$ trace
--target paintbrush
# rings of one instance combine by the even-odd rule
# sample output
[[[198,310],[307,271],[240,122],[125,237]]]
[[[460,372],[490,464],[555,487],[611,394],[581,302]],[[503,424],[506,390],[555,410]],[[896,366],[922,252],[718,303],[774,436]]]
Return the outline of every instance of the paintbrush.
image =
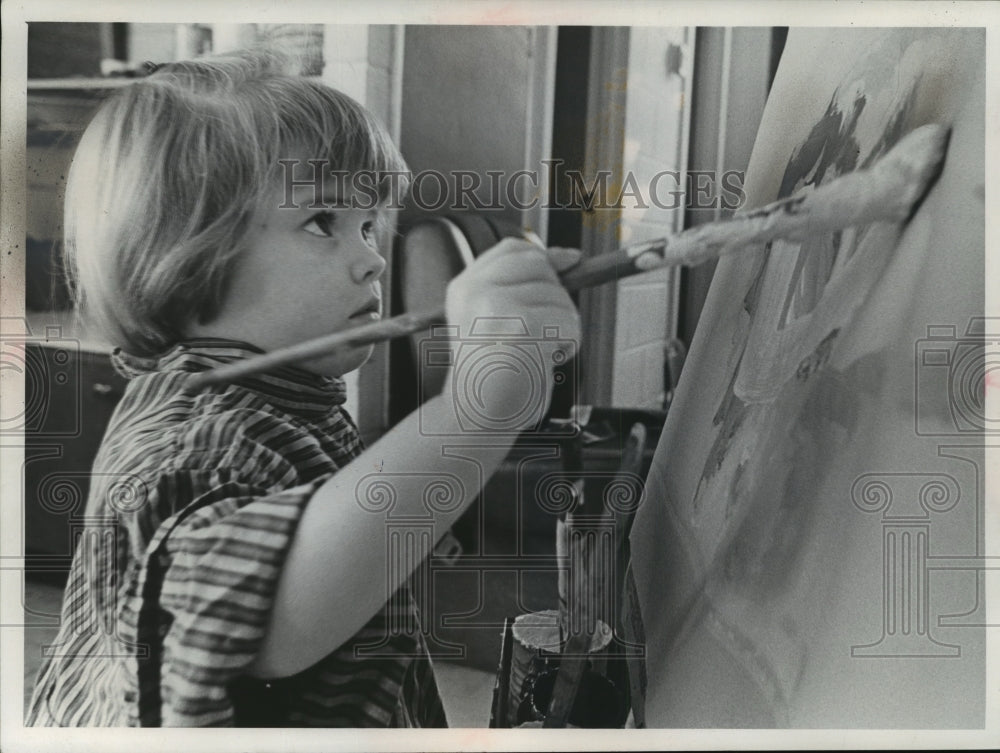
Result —
[[[611,253],[588,258],[560,275],[561,283],[571,292],[666,266],[693,265],[774,240],[801,241],[813,235],[878,222],[906,222],[912,217],[943,167],[950,130],[943,126],[930,124],[915,128],[869,168],[843,175],[821,186],[801,190],[791,196],[726,220],[703,224],[669,237],[633,244]],[[409,313],[338,332],[200,373],[187,384],[189,392],[323,355],[342,348],[354,348],[412,334],[446,318],[443,308],[421,312]]]

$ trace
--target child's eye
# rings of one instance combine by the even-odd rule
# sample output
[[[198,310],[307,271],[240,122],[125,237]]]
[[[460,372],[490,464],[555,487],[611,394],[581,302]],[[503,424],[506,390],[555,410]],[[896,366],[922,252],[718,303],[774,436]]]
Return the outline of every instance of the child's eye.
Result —
[[[322,237],[332,237],[336,218],[334,213],[330,211],[325,211],[318,213],[310,218],[303,228],[306,232]]]
[[[375,243],[375,222],[369,220],[364,222],[362,225],[361,231],[362,237],[365,243],[371,245]]]

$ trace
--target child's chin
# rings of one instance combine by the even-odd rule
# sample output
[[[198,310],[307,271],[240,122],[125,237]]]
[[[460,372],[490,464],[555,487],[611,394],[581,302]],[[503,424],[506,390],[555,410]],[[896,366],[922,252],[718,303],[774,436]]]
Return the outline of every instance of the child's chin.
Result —
[[[374,349],[373,344],[359,348],[355,348],[348,351],[304,362],[301,367],[319,375],[331,377],[340,377],[358,369],[370,359]]]

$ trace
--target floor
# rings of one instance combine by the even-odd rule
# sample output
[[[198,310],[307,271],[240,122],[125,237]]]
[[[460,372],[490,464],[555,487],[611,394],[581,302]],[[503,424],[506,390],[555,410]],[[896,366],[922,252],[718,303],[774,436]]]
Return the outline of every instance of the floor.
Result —
[[[25,583],[25,595],[24,604],[26,615],[24,663],[24,706],[27,710],[38,669],[41,663],[43,647],[52,644],[55,640],[58,629],[58,618],[60,611],[62,596],[62,587],[55,585],[30,580]]]
[[[440,691],[450,727],[488,727],[495,671],[490,671],[449,661],[436,660],[435,669]],[[51,644],[55,640],[62,596],[62,587],[29,579],[25,589],[25,606],[28,617],[25,633],[24,678],[24,701],[26,710],[30,699],[38,669],[41,663],[43,646]]]
[[[435,672],[449,725],[453,728],[484,728],[489,726],[490,712],[495,673],[464,666],[452,662],[436,661]]]

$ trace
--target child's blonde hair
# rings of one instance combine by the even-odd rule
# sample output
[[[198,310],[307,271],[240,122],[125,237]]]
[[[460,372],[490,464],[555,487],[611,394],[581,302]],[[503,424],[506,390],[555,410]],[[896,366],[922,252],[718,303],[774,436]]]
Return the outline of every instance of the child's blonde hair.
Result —
[[[283,73],[281,58],[267,52],[247,52],[169,64],[137,83],[122,87],[103,104],[83,135],[68,176],[65,210],[66,268],[80,311],[112,344],[138,355],[154,355],[181,339],[187,323],[209,321],[217,314],[248,229],[248,219],[274,187],[284,158],[326,159],[327,169],[396,174],[406,171],[405,162],[381,125],[353,99],[318,82]],[[380,200],[385,202],[389,185],[405,190],[405,177],[379,182]]]

